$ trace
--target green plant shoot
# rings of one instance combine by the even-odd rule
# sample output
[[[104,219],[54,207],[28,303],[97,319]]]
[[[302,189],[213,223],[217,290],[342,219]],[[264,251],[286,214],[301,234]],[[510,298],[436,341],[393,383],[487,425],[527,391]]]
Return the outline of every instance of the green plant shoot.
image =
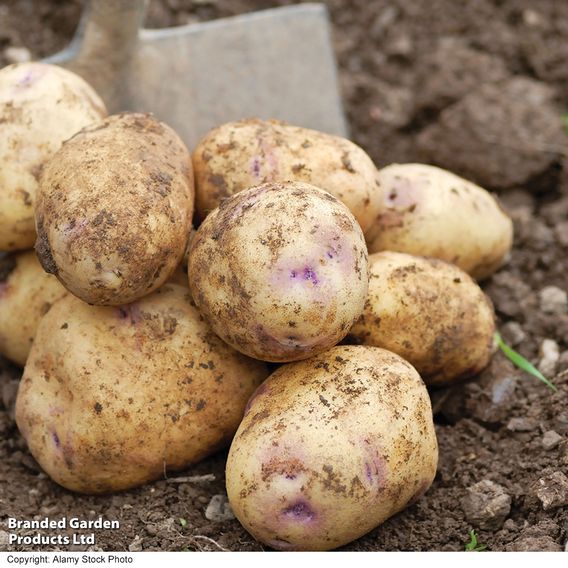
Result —
[[[527,373],[532,375],[544,383],[548,388],[554,392],[558,392],[556,386],[550,381],[533,365],[521,355],[504,342],[501,336],[498,332],[495,332],[494,337],[498,346],[510,361],[519,368]]]
[[[479,545],[478,543],[477,536],[474,530],[469,530],[469,536],[470,540],[465,546],[465,551],[472,552],[479,552],[484,551],[487,547],[484,545]]]

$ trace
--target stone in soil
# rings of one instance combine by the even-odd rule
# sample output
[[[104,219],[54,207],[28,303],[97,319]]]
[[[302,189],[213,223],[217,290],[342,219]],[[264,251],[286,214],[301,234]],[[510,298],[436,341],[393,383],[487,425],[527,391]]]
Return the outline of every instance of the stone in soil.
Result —
[[[493,83],[484,84],[444,110],[437,121],[424,129],[418,136],[417,143],[423,160],[436,164],[489,188],[506,188],[518,186],[543,173],[560,160],[558,149],[564,147],[565,135],[562,129],[561,114],[553,102],[555,91],[543,83],[521,76]]]
[[[482,529],[496,529],[502,526],[506,518],[510,513],[512,498],[506,492],[504,487],[490,480],[482,480],[467,489],[467,495],[461,500],[462,508],[467,519],[473,525]]]
[[[434,50],[423,55],[418,66],[417,83],[420,87],[416,92],[416,105],[418,109],[439,110],[460,99],[484,83],[489,83],[504,79],[509,75],[506,66],[501,58],[469,47],[465,42],[452,37],[445,37],[440,39]]]
[[[138,535],[136,535],[133,541],[129,544],[128,548],[130,552],[141,552],[143,549],[143,539]]]
[[[21,63],[25,63],[31,61],[32,57],[30,52],[28,48],[22,47],[9,47],[4,50],[3,55],[8,64]]]
[[[550,314],[566,313],[568,310],[568,293],[556,286],[545,286],[539,293],[540,308],[543,313]]]
[[[538,426],[538,421],[535,419],[524,417],[515,417],[511,418],[507,424],[507,429],[512,432],[529,432],[535,430]]]
[[[568,505],[568,477],[560,471],[556,471],[550,475],[540,478],[537,483],[536,495],[541,502],[545,511]]]
[[[524,528],[518,538],[504,548],[507,551],[516,551],[520,552],[537,551],[561,551],[562,549],[558,541],[560,532],[560,527],[553,521],[546,519],[534,525]]]
[[[560,434],[553,430],[549,430],[544,433],[542,439],[542,445],[545,450],[549,451],[555,448],[562,442],[563,438]]]
[[[500,330],[502,336],[505,342],[511,346],[514,347],[522,343],[526,339],[526,334],[523,330],[521,325],[514,321],[510,321],[503,325]]]
[[[474,381],[454,385],[451,389],[444,391],[433,391],[433,404],[436,413],[440,413],[448,422],[455,423],[465,416],[470,416],[483,423],[495,425],[507,421],[516,398],[515,393],[518,381],[519,372],[503,355],[499,354],[493,357],[488,367]]]
[[[556,372],[557,364],[560,357],[560,351],[558,343],[552,339],[546,339],[541,343],[540,350],[540,359],[537,366],[541,373],[547,377],[553,376]]]
[[[235,518],[226,495],[222,494],[216,494],[210,500],[205,511],[205,518],[214,522],[222,522],[234,519]]]
[[[562,548],[555,540],[548,536],[534,537],[520,537],[505,547],[505,551],[512,552],[561,552]]]

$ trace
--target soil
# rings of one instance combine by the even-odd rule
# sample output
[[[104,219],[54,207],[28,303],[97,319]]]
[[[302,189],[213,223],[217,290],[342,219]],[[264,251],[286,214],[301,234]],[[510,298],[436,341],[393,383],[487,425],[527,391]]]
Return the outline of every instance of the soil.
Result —
[[[542,366],[559,390],[554,394],[537,380],[517,370],[499,353],[480,378],[432,392],[441,460],[434,485],[419,502],[344,549],[375,551],[463,550],[471,528],[489,550],[565,550],[568,537],[568,310],[562,291],[568,289],[568,139],[562,129],[563,110],[568,109],[568,3],[551,0],[485,0],[413,2],[409,0],[329,0],[342,89],[354,140],[366,149],[379,167],[391,162],[426,160],[463,174],[497,192],[515,222],[515,246],[508,264],[483,285],[495,304],[502,335],[530,360]],[[204,513],[213,495],[224,495],[224,453],[204,461],[178,478],[165,479],[125,493],[101,497],[78,496],[58,487],[43,474],[29,453],[13,422],[12,411],[19,370],[3,363],[0,411],[0,519],[72,516],[120,520],[120,531],[98,531],[96,550],[262,550],[237,522],[221,514],[209,521]],[[4,0],[0,5],[0,67],[14,54],[9,47],[27,47],[34,58],[54,52],[68,42],[81,14],[79,2],[50,0]],[[247,0],[152,0],[146,26],[159,27],[215,18],[290,3]],[[80,545],[68,547],[42,546],[41,550],[86,548]],[[21,545],[12,549],[38,549]]]

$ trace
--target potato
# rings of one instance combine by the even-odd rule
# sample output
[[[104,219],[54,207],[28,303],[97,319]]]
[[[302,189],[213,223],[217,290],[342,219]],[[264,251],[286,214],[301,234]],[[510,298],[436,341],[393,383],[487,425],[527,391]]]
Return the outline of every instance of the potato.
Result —
[[[245,416],[231,445],[226,468],[227,491],[231,506],[238,519],[255,538],[271,547],[284,550],[327,550],[341,546],[361,536],[416,500],[429,488],[435,476],[438,452],[429,397],[422,380],[410,364],[391,352],[378,348],[359,346],[339,346],[310,359],[282,366],[259,387],[249,402]]]
[[[58,483],[71,490],[87,493],[100,493],[130,488],[163,476],[167,470],[178,470],[198,461],[229,443],[241,420],[247,399],[267,374],[265,366],[233,351],[215,335],[189,300],[187,289],[176,285],[167,285],[139,302],[120,307],[90,306],[70,295],[55,304],[41,322],[23,376],[16,403],[16,422],[33,455],[45,471]]]
[[[132,302],[152,292],[169,279],[182,259],[191,225],[194,197],[193,179],[190,155],[180,138],[169,127],[147,114],[126,113],[110,117],[100,124],[83,130],[66,143],[46,166],[41,181],[36,214],[38,237],[36,248],[40,260],[46,271],[55,274],[68,290],[86,302],[101,305],[118,305]]]
[[[377,170],[368,155],[360,148],[346,139],[272,120],[268,121],[249,119],[225,124],[209,132],[192,153],[196,179],[196,207],[198,215],[202,219],[220,204],[221,200],[247,188],[269,182],[294,181],[305,182],[328,191],[347,206],[365,231],[370,227],[381,210],[382,192],[377,180]]]
[[[58,282],[56,278],[44,272],[33,250],[28,252],[11,254],[0,258],[0,353],[20,366],[24,366],[26,361],[38,326],[41,319],[51,307],[53,303],[67,294],[66,289]]]
[[[386,252],[369,255],[369,294],[363,314],[349,333],[349,339],[358,343],[385,348],[398,354],[414,366],[427,384],[439,384],[476,375],[489,363],[494,349],[493,337],[495,330],[494,312],[490,301],[472,278],[456,266],[437,259],[417,257],[402,253]]]
[[[107,114],[102,101],[92,88],[78,75],[57,66],[38,63],[22,63],[7,66],[0,70],[0,121],[2,128],[0,139],[0,250],[7,251],[32,248],[35,240],[34,211],[39,176],[46,162],[59,148],[63,142],[84,127],[100,120]]]
[[[193,298],[219,336],[236,349],[254,358],[275,362],[299,360],[324,351],[341,340],[362,312],[368,288],[367,251],[360,227],[347,208],[330,194],[307,184],[294,182],[264,184],[239,193],[223,202],[220,207],[208,216],[195,235],[189,252],[189,280]]]
[[[512,222],[494,198],[480,187],[449,172],[433,166],[421,164],[393,164],[379,170],[379,178],[384,190],[386,211],[379,215],[373,228],[367,235],[370,254],[386,250],[439,258],[454,263],[478,280],[488,277],[502,265],[512,246],[513,232]]]

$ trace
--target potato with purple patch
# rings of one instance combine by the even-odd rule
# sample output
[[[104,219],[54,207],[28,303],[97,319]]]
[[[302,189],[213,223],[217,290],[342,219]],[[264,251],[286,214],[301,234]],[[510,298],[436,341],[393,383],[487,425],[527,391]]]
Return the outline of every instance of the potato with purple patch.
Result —
[[[227,493],[234,513],[246,529],[258,540],[273,548],[284,550],[328,550],[344,545],[366,533],[419,498],[430,487],[436,472],[438,451],[429,396],[419,375],[411,365],[395,354],[379,348],[360,346],[339,346],[307,360],[282,366],[259,387],[249,402],[245,416],[231,445],[226,468]]]
[[[190,154],[181,140],[173,130],[149,114],[126,113],[112,116],[99,124],[83,130],[66,143],[45,167],[41,182],[36,212],[37,238],[36,251],[45,270],[56,275],[66,288],[86,302],[99,305],[118,305],[134,301],[154,291],[168,280],[182,260],[191,226],[194,200],[193,174]]]
[[[56,301],[67,295],[66,289],[59,283],[55,277],[45,273],[32,250],[24,253],[14,253],[0,258],[0,353],[12,361],[21,366],[25,365],[38,326],[41,319]]]
[[[71,490],[86,493],[102,493],[130,488],[161,477],[167,472],[185,468],[230,443],[242,417],[247,400],[268,373],[264,364],[247,358],[231,349],[214,334],[190,300],[187,287],[167,285],[141,301],[122,307],[90,306],[70,295],[55,304],[41,322],[22,379],[16,403],[16,421],[35,459],[56,482]]]
[[[442,260],[386,251],[369,255],[369,294],[362,316],[349,332],[349,339],[358,343],[385,348],[398,354],[414,366],[428,385],[444,384],[455,380],[474,376],[487,366],[494,351],[495,318],[491,302],[474,280],[466,273],[456,266]]]
[[[196,179],[196,207],[198,215],[203,219],[220,204],[223,199],[250,187],[269,182],[295,181],[307,183],[328,191],[348,207],[365,232],[372,224],[382,208],[382,192],[377,180],[377,169],[368,155],[359,147],[347,139],[273,120],[248,119],[224,124],[209,132],[192,153]]]
[[[425,164],[392,164],[379,171],[379,179],[384,191],[384,210],[378,217],[373,227],[367,234],[369,252],[394,251],[423,256],[439,258],[455,264],[476,279],[487,278],[503,264],[512,247],[513,233],[512,222],[494,197],[482,188],[445,170]]]
[[[34,212],[39,176],[45,164],[60,147],[64,141],[86,126],[99,121],[106,116],[105,106],[94,90],[78,75],[57,66],[39,63],[22,63],[7,66],[0,70],[0,120],[2,131],[0,138],[0,251],[11,251],[32,248],[36,237],[34,222]]]
[[[340,341],[362,312],[368,288],[367,250],[361,228],[347,208],[330,194],[307,184],[294,182],[261,185],[239,193],[223,202],[200,226],[190,248],[189,261],[189,280],[193,298],[219,336],[236,349],[254,358],[275,362],[283,362],[303,359],[326,350]]]

